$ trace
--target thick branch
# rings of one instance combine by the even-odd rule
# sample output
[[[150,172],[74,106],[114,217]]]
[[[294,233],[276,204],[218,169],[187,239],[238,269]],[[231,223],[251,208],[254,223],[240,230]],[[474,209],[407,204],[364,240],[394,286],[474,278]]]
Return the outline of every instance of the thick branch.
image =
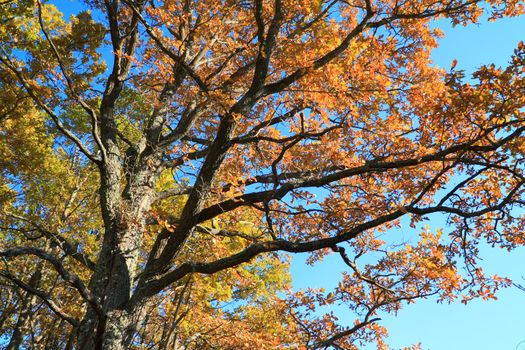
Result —
[[[42,234],[49,239],[63,250],[65,254],[73,258],[91,270],[95,270],[95,264],[88,256],[76,250],[77,244],[73,244],[59,234],[51,232],[35,222],[24,217],[8,212],[4,212],[9,216],[18,220],[25,222],[33,227],[34,229]]]
[[[69,315],[65,312],[52,300],[48,294],[25,283],[8,272],[0,270],[0,276],[1,276],[13,282],[19,287],[27,292],[36,296],[42,300],[49,308],[50,310],[62,319],[68,322],[74,327],[78,327],[80,323],[78,320]]]
[[[328,248],[338,251],[337,244],[343,242],[351,240],[361,233],[397,219],[408,213],[419,215],[423,215],[441,212],[457,215],[466,218],[478,217],[487,213],[500,210],[505,206],[511,203],[514,197],[525,183],[521,182],[502,199],[499,203],[473,211],[467,211],[452,207],[436,206],[421,208],[415,207],[415,202],[366,222],[357,225],[351,229],[336,236],[304,242],[294,242],[278,240],[255,243],[238,253],[212,262],[203,263],[187,262],[160,277],[149,280],[142,289],[138,290],[134,299],[154,295],[172,283],[179,280],[188,274],[195,273],[211,274],[246,263],[255,257],[263,253],[279,251],[294,253],[310,252]]]
[[[82,297],[85,300],[102,316],[102,310],[96,299],[85,286],[78,276],[69,272],[57,258],[41,249],[32,247],[17,247],[0,251],[0,257],[8,258],[26,255],[33,255],[47,261],[52,264],[55,269],[63,279],[76,289]]]
[[[389,161],[370,161],[361,166],[341,170],[321,177],[307,178],[301,181],[288,182],[274,190],[269,190],[244,194],[211,206],[204,209],[200,212],[198,222],[202,222],[240,207],[266,201],[282,199],[286,195],[292,191],[299,188],[314,187],[319,187],[347,178],[363,174],[383,172],[396,169],[401,169],[427,163],[438,161],[450,161],[458,162],[457,158],[450,159],[447,157],[457,152],[465,153],[471,151],[483,151],[487,152],[496,150],[511,140],[519,136],[525,131],[525,127],[520,127],[510,134],[496,142],[490,145],[483,145],[479,146],[475,145],[479,138],[455,145],[443,150],[430,154],[419,157]],[[303,175],[307,176],[308,172]]]

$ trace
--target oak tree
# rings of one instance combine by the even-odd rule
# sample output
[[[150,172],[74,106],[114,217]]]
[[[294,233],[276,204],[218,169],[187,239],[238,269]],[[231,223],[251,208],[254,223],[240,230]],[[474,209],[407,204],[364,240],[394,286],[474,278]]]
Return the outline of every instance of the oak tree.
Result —
[[[442,32],[430,22],[444,17],[456,25],[475,23],[482,15],[495,19],[522,14],[524,4],[517,0],[305,0],[87,0],[69,5],[43,0],[8,0],[0,2],[0,166],[1,302],[0,329],[9,336],[8,347],[99,349],[245,349],[261,348],[354,349],[369,341],[384,350],[386,331],[378,321],[380,314],[397,312],[406,302],[434,295],[440,300],[494,298],[494,292],[511,281],[484,274],[478,263],[478,245],[481,240],[510,249],[525,242],[520,208],[524,205],[525,47],[520,43],[507,67],[483,66],[469,80],[453,65],[449,72],[433,65],[430,54]],[[335,290],[289,291],[287,254],[308,253],[310,264],[335,253],[348,268]],[[416,230],[412,240],[395,245],[395,228],[403,224],[416,228],[431,215],[445,215],[451,231],[448,236],[430,229]],[[337,304],[355,317],[354,325],[341,323],[333,312],[322,312]]]

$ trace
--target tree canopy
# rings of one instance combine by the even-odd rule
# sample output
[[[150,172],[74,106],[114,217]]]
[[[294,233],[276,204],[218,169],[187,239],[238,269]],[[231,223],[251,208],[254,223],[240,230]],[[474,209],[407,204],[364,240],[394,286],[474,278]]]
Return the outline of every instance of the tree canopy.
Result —
[[[525,93],[525,45],[520,43],[506,67],[482,66],[469,78],[454,65],[447,71],[432,64],[430,54],[442,33],[431,22],[443,18],[457,25],[470,25],[486,15],[492,19],[523,14],[522,1],[432,0],[87,0],[68,5],[46,0],[8,0],[0,2],[0,252],[0,332],[8,349],[354,349],[373,341],[379,350],[388,348],[379,318],[421,298],[435,296],[442,301],[494,298],[495,291],[512,283],[506,278],[485,275],[478,262],[478,244],[482,241],[509,249],[523,244]],[[335,290],[312,289],[297,291],[290,289],[289,259],[293,253],[307,253],[312,264],[329,254],[337,254],[347,268]],[[452,233],[417,228],[432,215],[444,215]],[[356,319],[353,324],[341,324],[330,307],[343,307]],[[398,242],[394,229],[402,224],[414,228],[410,242]]]

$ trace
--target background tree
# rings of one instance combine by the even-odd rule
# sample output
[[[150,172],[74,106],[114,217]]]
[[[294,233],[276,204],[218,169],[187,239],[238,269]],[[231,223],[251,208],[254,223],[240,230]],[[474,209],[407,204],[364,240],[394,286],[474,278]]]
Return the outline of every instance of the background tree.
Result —
[[[0,4],[0,56],[2,184],[1,190],[2,266],[2,330],[10,336],[9,347],[104,349],[153,348],[354,348],[373,340],[383,349],[386,330],[377,323],[379,313],[394,313],[406,302],[436,294],[440,300],[488,298],[509,280],[484,275],[477,263],[477,244],[481,238],[510,249],[524,243],[519,209],[523,203],[524,47],[521,43],[507,68],[482,67],[474,74],[475,83],[464,83],[462,73],[433,67],[429,57],[440,31],[428,28],[430,20],[447,17],[455,24],[473,23],[488,7],[493,18],[522,14],[523,4],[516,1],[299,1],[172,1],[92,0],[83,2],[77,13],[66,20],[53,4],[38,0],[8,0]],[[330,253],[337,253],[349,268],[335,291],[311,290],[275,295],[287,289],[287,259],[282,253],[309,253],[311,263]],[[415,241],[397,245],[381,237],[407,217],[413,226],[433,213],[444,213],[454,230],[448,239],[425,229]],[[341,325],[334,314],[321,314],[319,307],[342,304],[355,315],[355,325]]]

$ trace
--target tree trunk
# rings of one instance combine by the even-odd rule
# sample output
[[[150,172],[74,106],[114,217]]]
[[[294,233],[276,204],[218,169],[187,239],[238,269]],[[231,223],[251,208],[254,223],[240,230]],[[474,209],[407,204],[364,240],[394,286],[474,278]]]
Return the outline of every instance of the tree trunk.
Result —
[[[101,253],[100,261],[108,264],[104,266],[99,263],[91,284],[92,289],[102,304],[102,315],[90,306],[87,311],[78,332],[78,349],[86,350],[97,349],[127,349],[135,330],[136,321],[140,319],[140,313],[137,308],[130,309],[128,305],[135,280],[138,257],[138,234],[135,229],[116,235],[121,237],[112,256],[107,257],[105,253]]]
[[[143,315],[141,306],[128,309],[116,309],[107,311],[106,316],[102,322],[97,318],[91,320],[91,314],[86,316],[83,322],[87,322],[90,326],[94,324],[96,328],[95,330],[85,327],[78,334],[79,339],[77,349],[82,350],[97,350],[101,349],[114,350],[128,350],[132,341],[137,327]]]
[[[105,232],[95,271],[89,285],[91,291],[99,301],[102,309],[98,314],[90,305],[78,330],[77,348],[82,350],[103,349],[128,349],[138,323],[142,315],[143,306],[146,300],[130,307],[129,302],[136,283],[139,256],[146,223],[146,217],[151,205],[154,194],[153,188],[158,174],[150,169],[143,170],[127,169],[133,173],[127,176],[127,185],[122,192],[121,181],[120,164],[114,164],[102,172],[102,185],[100,190],[102,215],[105,223]]]
[[[24,336],[28,329],[30,318],[32,314],[32,309],[34,305],[36,297],[30,293],[25,293],[25,296],[21,304],[17,321],[15,328],[9,343],[7,346],[6,350],[18,350],[22,344]],[[32,275],[29,282],[29,286],[35,288],[39,286],[42,275],[40,266]]]
[[[115,238],[115,245],[112,240],[106,240],[107,245],[104,246],[97,262],[97,268],[91,282],[90,287],[102,306],[102,314],[96,312],[93,308],[89,307],[79,329],[78,338],[78,348],[83,350],[100,349],[127,349],[135,329],[135,321],[140,318],[137,309],[129,309],[128,305],[136,278],[136,270],[138,262],[138,251],[140,247],[142,234],[142,225],[123,226],[117,225],[120,230],[108,234]]]

